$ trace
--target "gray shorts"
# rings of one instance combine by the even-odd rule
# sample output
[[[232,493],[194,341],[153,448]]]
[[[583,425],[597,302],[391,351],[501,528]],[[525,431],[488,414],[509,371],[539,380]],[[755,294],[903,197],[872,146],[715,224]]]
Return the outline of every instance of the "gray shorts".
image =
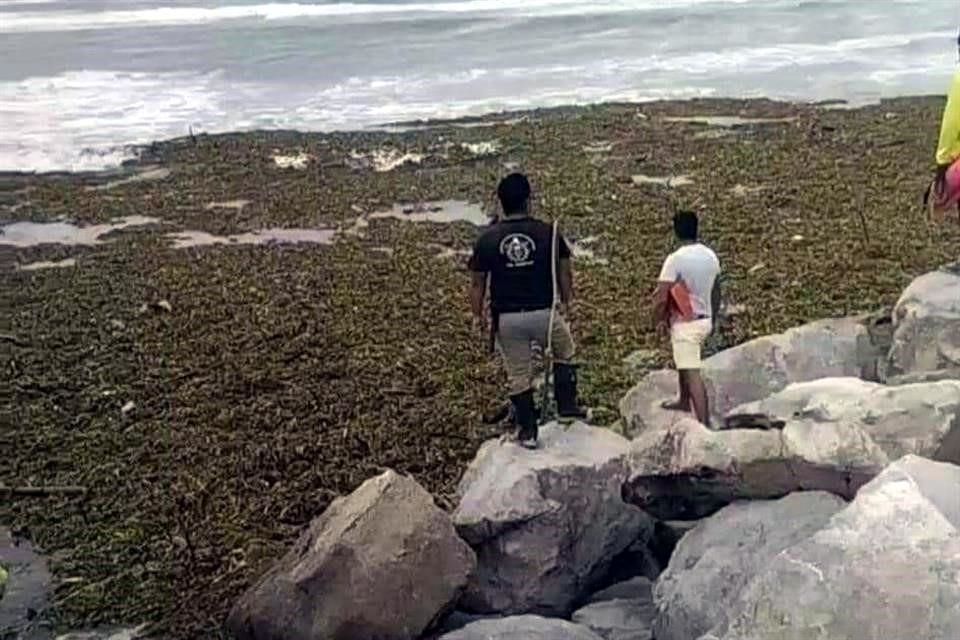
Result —
[[[533,377],[531,342],[536,342],[546,348],[550,313],[549,309],[511,313],[504,313],[499,316],[499,326],[497,334],[497,345],[504,360],[511,395],[522,393],[532,387]],[[568,325],[558,310],[554,316],[552,339],[553,362],[569,363],[575,355],[575,346]]]

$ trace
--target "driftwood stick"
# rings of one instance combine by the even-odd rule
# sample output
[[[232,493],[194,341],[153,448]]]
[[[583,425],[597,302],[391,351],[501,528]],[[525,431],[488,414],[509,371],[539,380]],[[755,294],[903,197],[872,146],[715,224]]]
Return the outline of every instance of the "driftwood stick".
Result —
[[[857,210],[861,226],[863,237],[864,245],[870,245],[870,236],[865,212],[866,196],[866,190],[861,190]]]
[[[24,497],[42,497],[56,495],[74,495],[85,494],[89,491],[86,487],[78,486],[23,486],[15,487],[0,485],[0,495],[10,495]]]
[[[9,342],[22,347],[29,347],[30,343],[22,339],[17,336],[10,334],[0,334],[0,342]]]

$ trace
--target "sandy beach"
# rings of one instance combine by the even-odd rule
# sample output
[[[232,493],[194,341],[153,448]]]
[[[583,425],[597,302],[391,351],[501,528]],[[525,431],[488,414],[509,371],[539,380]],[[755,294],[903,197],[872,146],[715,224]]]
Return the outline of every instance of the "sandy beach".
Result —
[[[471,324],[466,295],[465,256],[484,221],[498,177],[517,167],[531,175],[537,216],[556,218],[575,245],[575,309],[571,324],[580,349],[582,400],[596,410],[596,423],[616,427],[618,400],[644,369],[666,365],[669,354],[653,333],[646,301],[671,240],[670,216],[675,207],[692,207],[703,214],[703,235],[723,262],[728,316],[714,350],[822,317],[868,312],[892,305],[910,278],[956,258],[960,223],[928,228],[919,201],[930,174],[943,97],[897,99],[856,109],[760,101],[704,100],[550,109],[350,133],[257,132],[189,137],[153,144],[123,170],[105,174],[0,174],[0,340],[9,395],[2,408],[0,486],[83,486],[83,495],[16,496],[0,503],[0,520],[22,530],[48,555],[54,576],[54,614],[59,627],[148,623],[179,638],[216,638],[230,604],[328,504],[386,467],[412,474],[447,509],[462,468],[492,431],[479,418],[505,396],[504,379]]]

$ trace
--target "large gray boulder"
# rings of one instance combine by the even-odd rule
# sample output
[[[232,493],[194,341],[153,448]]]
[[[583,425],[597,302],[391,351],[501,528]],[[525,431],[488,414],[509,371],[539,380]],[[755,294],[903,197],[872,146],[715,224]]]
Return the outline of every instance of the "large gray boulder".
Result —
[[[782,551],[805,539],[826,525],[830,517],[846,506],[846,502],[831,494],[823,492],[797,492],[775,501],[745,501],[732,504],[702,522],[680,541],[667,569],[657,582],[654,594],[658,613],[654,627],[656,640],[688,640],[697,638],[725,620],[729,609],[745,585],[766,567],[771,560]]]
[[[613,558],[652,531],[652,520],[640,510],[622,501],[620,488],[627,475],[626,456],[630,442],[609,430],[576,423],[566,428],[552,422],[541,429],[541,447],[531,452],[512,442],[493,440],[484,444],[462,478],[458,489],[461,499],[452,517],[459,533],[477,551],[478,567],[460,603],[465,610],[484,613],[567,615],[608,571]]]
[[[833,422],[857,422],[892,461],[910,453],[936,460],[960,463],[960,380],[910,384],[892,387],[855,378],[827,378],[814,381],[794,384],[763,400],[737,407],[732,414],[763,414],[787,420],[808,420],[816,423]]]
[[[701,640],[783,640],[804,639],[861,640],[954,640],[960,637],[960,509],[957,490],[960,485],[960,467],[908,455],[893,464],[860,491],[854,501],[811,537],[781,552],[742,591],[732,611],[728,625],[719,624]]]
[[[411,478],[389,471],[363,482],[352,494],[334,501],[306,530],[291,550],[240,599],[230,613],[226,627],[235,637],[244,640],[352,640],[358,638],[409,640],[419,637],[458,598],[476,564],[475,553],[459,538],[448,515],[434,504],[431,495]]]
[[[782,431],[742,430],[711,431],[692,418],[686,418],[668,428],[644,433],[630,444],[630,475],[623,488],[623,498],[661,520],[686,520],[704,517],[739,499],[770,499],[805,490],[822,490],[850,499],[860,487],[875,476],[889,463],[889,459],[856,422],[833,422],[789,421]]]
[[[604,640],[589,629],[565,620],[540,617],[535,615],[521,615],[473,622],[460,629],[441,636],[441,640]]]
[[[892,346],[889,353],[888,372],[893,376],[960,367],[960,262],[923,275],[915,279],[902,293],[893,311],[894,333]]]
[[[571,618],[573,622],[588,628],[605,640],[650,640],[654,639],[652,627],[655,611],[652,600],[628,599],[614,599],[590,604],[576,611]]]
[[[647,578],[638,577],[614,585],[592,595],[584,606],[573,613],[571,617],[572,621],[591,629],[605,640],[651,640],[655,610],[653,599],[652,584]]]
[[[837,376],[869,377],[874,373],[876,353],[867,324],[871,318],[864,316],[819,321],[791,329],[783,333],[759,338],[720,352],[704,360],[702,372],[708,388],[711,412],[716,421],[739,405],[762,399],[785,388],[792,383]],[[627,433],[632,436],[651,429],[666,428],[682,419],[684,414],[660,409],[660,403],[677,395],[676,371],[658,370],[650,373],[629,391],[620,402],[619,409],[626,422]]]

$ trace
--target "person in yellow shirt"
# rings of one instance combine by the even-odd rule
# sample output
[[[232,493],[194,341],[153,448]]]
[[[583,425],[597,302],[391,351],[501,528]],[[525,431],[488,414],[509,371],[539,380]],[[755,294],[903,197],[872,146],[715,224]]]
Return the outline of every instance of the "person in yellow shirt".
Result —
[[[960,68],[955,73],[948,91],[947,99],[943,113],[938,143],[935,156],[937,168],[935,178],[931,186],[933,198],[930,198],[930,216],[942,220],[948,208],[955,206],[960,202],[960,144]],[[960,35],[958,35],[958,54],[960,54]]]

